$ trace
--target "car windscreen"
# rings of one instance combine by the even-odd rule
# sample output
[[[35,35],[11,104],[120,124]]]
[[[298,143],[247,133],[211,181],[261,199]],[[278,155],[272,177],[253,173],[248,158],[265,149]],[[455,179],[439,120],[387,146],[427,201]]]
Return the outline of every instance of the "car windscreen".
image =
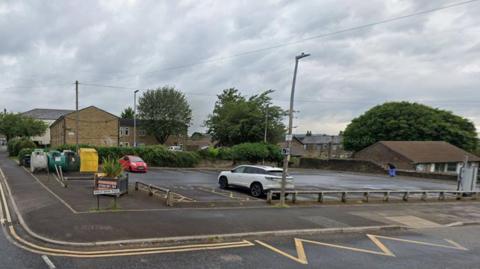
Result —
[[[143,162],[143,161],[140,157],[132,156],[130,158],[131,163],[132,162]]]

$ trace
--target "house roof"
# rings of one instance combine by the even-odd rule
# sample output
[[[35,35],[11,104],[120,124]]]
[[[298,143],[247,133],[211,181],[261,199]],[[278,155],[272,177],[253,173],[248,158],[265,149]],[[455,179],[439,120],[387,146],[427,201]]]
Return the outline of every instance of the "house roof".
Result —
[[[89,106],[78,110],[79,112],[90,108],[94,108],[106,113],[118,119],[119,117],[111,113],[99,108],[95,106]],[[63,115],[62,115],[58,118],[55,121],[51,126],[53,126],[57,124],[58,122],[62,120],[66,117],[68,118],[67,116],[76,112],[75,110],[72,110],[67,113]]]
[[[319,135],[316,135],[304,136],[303,139],[299,139],[301,140],[303,144],[325,144],[329,143],[338,144],[342,143],[343,137],[338,135],[330,135],[323,134]]]
[[[73,112],[73,110],[57,109],[50,109],[36,108],[31,110],[21,113],[22,115],[37,119],[46,120],[56,120],[62,116],[63,116],[69,113]]]
[[[380,141],[380,143],[393,151],[398,153],[415,163],[432,163],[455,162],[461,162],[465,160],[465,156],[468,156],[469,161],[480,161],[480,157],[472,154],[445,141]]]

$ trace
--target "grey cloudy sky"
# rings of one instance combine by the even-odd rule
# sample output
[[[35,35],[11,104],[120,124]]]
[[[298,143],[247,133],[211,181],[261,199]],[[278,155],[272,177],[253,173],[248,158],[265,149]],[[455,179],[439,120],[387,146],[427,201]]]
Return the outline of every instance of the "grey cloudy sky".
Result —
[[[287,109],[295,55],[303,51],[313,54],[301,62],[297,83],[295,132],[338,133],[355,117],[374,105],[387,101],[398,100],[416,101],[454,112],[470,119],[480,125],[480,1],[424,15],[319,39],[315,39],[235,57],[229,57],[244,52],[282,44],[343,29],[459,2],[442,0],[383,0],[253,1],[194,1],[33,1],[0,0],[0,107],[19,112],[37,107],[48,108],[74,108],[74,81],[87,82],[136,88],[153,88],[165,85],[172,85],[185,92],[192,107],[194,121],[190,131],[204,130],[202,124],[212,109],[218,93],[224,88],[235,87],[248,96],[272,88],[275,103]],[[116,114],[133,103],[133,90],[80,86],[80,107],[95,105]],[[175,68],[201,62],[186,68]]]

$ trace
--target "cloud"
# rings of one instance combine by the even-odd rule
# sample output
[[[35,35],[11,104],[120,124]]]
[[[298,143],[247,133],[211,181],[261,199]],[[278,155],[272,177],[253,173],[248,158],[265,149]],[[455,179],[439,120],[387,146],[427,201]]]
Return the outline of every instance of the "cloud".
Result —
[[[194,120],[191,132],[201,130],[204,121],[213,108],[215,96],[225,88],[236,87],[248,96],[273,88],[275,104],[288,108],[295,55],[303,51],[311,53],[310,57],[301,60],[298,74],[295,109],[300,111],[295,118],[296,132],[338,133],[355,117],[376,104],[393,100],[419,101],[432,106],[450,110],[472,120],[479,125],[480,80],[477,60],[480,55],[480,2],[368,28],[242,55],[243,52],[270,47],[356,26],[454,3],[450,1],[376,0],[366,1],[224,1],[51,1],[47,2],[15,1],[0,4],[0,36],[4,37],[0,45],[0,106],[12,111],[24,111],[34,107],[74,108],[74,80],[142,89],[172,85],[185,92],[192,107]],[[133,102],[133,90],[93,87],[80,84],[80,107],[95,105],[117,114]]]

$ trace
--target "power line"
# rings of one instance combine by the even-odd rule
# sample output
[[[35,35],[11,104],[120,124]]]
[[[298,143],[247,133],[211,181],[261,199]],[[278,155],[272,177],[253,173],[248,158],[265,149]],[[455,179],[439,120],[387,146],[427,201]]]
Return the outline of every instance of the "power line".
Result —
[[[326,33],[305,38],[294,41],[282,43],[275,45],[257,49],[242,52],[222,57],[214,58],[207,58],[194,63],[169,67],[141,74],[135,74],[123,76],[119,78],[125,78],[142,75],[153,74],[153,73],[183,69],[199,65],[226,60],[247,55],[297,44],[312,40],[325,38],[336,35],[368,28],[378,25],[389,23],[417,16],[425,15],[430,13],[465,5],[480,1],[480,0],[470,0],[450,4],[439,7],[412,13],[409,14],[382,20],[357,26]],[[29,88],[40,88],[57,87],[71,85],[70,84],[55,85],[14,87],[0,88],[2,90]],[[91,83],[83,83],[83,85],[90,86],[106,87],[106,85],[100,85],[93,82]],[[137,89],[133,87],[129,88],[130,87],[113,86],[108,85],[109,88],[128,89]],[[113,78],[108,80],[102,80],[105,81],[110,81],[117,78]]]
[[[480,0],[471,0],[467,1],[459,2],[439,7],[426,10],[420,11],[405,15],[382,20],[357,26],[326,33],[305,38],[294,41],[282,43],[275,45],[267,47],[246,51],[234,54],[227,56],[216,58],[209,58],[193,63],[188,64],[169,67],[162,69],[141,74],[135,74],[127,76],[121,76],[124,78],[161,72],[187,68],[199,65],[226,60],[238,57],[270,50],[293,45],[316,39],[320,39],[348,32],[355,31],[375,26],[405,19],[417,16],[425,15],[431,13],[439,11],[469,4],[480,1]],[[112,79],[108,80],[105,81],[114,80]]]

